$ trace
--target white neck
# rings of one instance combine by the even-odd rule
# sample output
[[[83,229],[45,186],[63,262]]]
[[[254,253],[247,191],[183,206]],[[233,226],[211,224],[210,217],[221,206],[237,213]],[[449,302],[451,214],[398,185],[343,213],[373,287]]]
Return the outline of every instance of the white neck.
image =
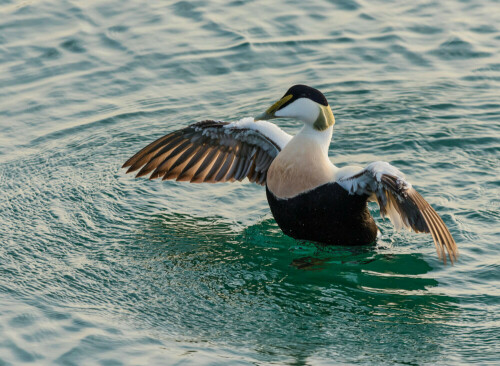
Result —
[[[319,131],[309,124],[305,124],[298,134],[293,138],[298,140],[301,139],[307,139],[312,140],[320,146],[323,153],[328,157],[328,153],[333,131],[333,125],[327,129],[323,131]]]
[[[283,198],[288,198],[293,197],[300,193],[308,191],[332,180],[335,172],[335,168],[328,157],[328,150],[331,139],[333,126],[323,131],[316,130],[310,125],[306,124],[297,135],[295,135],[273,161],[267,173],[267,185],[270,191],[278,197]]]

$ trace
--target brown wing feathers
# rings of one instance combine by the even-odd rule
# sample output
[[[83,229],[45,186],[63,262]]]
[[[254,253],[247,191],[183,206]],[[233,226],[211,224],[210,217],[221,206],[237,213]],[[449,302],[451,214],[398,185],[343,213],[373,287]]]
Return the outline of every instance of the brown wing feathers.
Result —
[[[381,182],[386,191],[388,204],[377,196],[382,214],[385,214],[389,205],[392,204],[398,212],[405,223],[416,232],[430,232],[433,238],[439,258],[446,262],[446,251],[451,262],[457,261],[458,255],[458,250],[455,242],[444,222],[436,212],[415,189],[405,187],[398,182],[398,178],[384,173],[381,178]]]
[[[211,183],[242,180],[246,177],[251,181],[264,185],[268,167],[279,151],[278,147],[264,136],[255,131],[241,128],[237,129],[224,128],[228,122],[203,121],[171,133],[153,142],[141,150],[126,162],[122,168],[128,167],[127,173],[140,169],[136,177],[140,177],[151,173],[150,178],[175,179],[179,181],[189,181],[195,183],[207,182]]]

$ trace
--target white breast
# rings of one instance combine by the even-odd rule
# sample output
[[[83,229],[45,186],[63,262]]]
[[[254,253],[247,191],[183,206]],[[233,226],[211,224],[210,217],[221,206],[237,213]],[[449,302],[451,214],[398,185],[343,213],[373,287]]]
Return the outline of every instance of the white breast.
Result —
[[[303,130],[290,141],[274,160],[269,169],[267,175],[267,185],[269,190],[276,196],[280,198],[290,198],[304,192],[309,191],[332,180],[335,174],[336,168],[331,162],[328,157],[328,148],[331,137],[332,128],[322,132],[316,131],[306,125]]]

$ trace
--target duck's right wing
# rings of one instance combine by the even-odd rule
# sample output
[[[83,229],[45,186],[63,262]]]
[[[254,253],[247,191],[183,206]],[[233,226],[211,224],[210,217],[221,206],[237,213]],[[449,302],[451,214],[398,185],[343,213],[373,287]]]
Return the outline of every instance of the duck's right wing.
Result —
[[[275,125],[266,121],[260,121],[254,122],[252,118],[247,118],[235,123],[208,120],[196,123],[166,135],[148,145],[124,163],[123,168],[129,167],[127,173],[135,171],[142,167],[136,177],[144,176],[151,173],[149,179],[162,178],[163,180],[172,179],[197,183],[205,182],[209,183],[224,182],[242,180],[247,176],[250,181],[263,185],[266,181],[267,171],[273,160],[292,137]]]
[[[396,228],[405,227],[419,233],[430,233],[433,238],[439,258],[446,264],[446,251],[452,264],[458,257],[458,248],[449,230],[441,218],[425,199],[415,190],[400,171],[393,166],[385,162],[375,162],[355,173],[351,169],[341,168],[337,182],[351,194],[364,195],[374,195],[380,207],[380,212],[383,217],[388,216]]]

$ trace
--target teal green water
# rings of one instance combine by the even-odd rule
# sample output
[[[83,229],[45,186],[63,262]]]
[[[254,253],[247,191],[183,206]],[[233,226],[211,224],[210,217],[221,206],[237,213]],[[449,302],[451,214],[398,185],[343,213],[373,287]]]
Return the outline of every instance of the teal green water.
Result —
[[[275,364],[306,365],[346,364],[498,364],[500,357],[500,181],[500,4],[496,1],[360,1],[182,1],[178,2],[114,1],[0,1],[0,365],[42,364],[53,365]],[[337,120],[330,154],[339,166],[385,160],[399,167],[442,216],[456,240],[462,254],[456,266],[443,266],[438,260],[430,236],[393,231],[390,221],[379,219],[377,205],[369,206],[383,234],[375,248],[335,248],[324,250],[284,237],[271,216],[263,188],[246,183],[205,185],[139,180],[125,174],[119,166],[146,143],[175,129],[206,118],[233,121],[260,113],[295,83],[305,83],[325,91]],[[290,133],[298,132],[299,124],[290,120],[276,122]]]

